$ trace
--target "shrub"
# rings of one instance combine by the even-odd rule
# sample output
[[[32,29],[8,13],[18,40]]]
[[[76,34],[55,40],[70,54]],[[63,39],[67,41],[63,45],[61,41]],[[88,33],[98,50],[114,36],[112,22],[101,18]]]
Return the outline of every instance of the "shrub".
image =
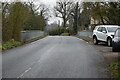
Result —
[[[21,44],[21,42],[16,41],[13,39],[10,40],[2,44],[2,48],[3,50],[8,49],[22,45]]]
[[[70,36],[70,34],[68,33],[62,33],[61,36]]]
[[[52,30],[49,31],[49,35],[54,35],[52,36],[57,35],[62,35],[60,34],[64,33],[65,29],[64,27],[59,27],[57,28],[56,28]]]

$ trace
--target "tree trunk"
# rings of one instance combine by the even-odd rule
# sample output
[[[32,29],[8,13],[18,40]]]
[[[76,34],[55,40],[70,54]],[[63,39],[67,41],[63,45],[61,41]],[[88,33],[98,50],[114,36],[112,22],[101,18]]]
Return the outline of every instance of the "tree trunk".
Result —
[[[73,30],[74,28],[74,33],[77,34],[77,29],[78,25],[77,27],[78,23],[78,2],[77,2],[75,10],[74,21]]]
[[[63,21],[63,27],[66,27],[66,20],[64,16]]]

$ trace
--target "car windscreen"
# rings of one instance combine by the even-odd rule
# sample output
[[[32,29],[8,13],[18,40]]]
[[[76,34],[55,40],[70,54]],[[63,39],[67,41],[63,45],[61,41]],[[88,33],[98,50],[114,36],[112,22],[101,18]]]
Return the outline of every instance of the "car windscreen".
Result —
[[[109,27],[107,28],[108,32],[115,32],[116,31],[118,27]]]
[[[119,28],[116,32],[115,36],[118,37],[120,37],[120,30]]]

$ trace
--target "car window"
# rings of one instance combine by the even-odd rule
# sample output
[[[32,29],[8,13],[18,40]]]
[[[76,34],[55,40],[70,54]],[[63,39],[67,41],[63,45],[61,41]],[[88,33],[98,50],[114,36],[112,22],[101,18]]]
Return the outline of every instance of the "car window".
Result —
[[[115,34],[116,37],[120,37],[120,29],[118,29]]]
[[[99,27],[97,31],[102,32],[102,27]]]
[[[108,28],[108,32],[115,32],[116,31],[118,27],[108,27],[107,30]]]
[[[106,31],[107,33],[105,26],[104,28],[103,26],[102,31]]]

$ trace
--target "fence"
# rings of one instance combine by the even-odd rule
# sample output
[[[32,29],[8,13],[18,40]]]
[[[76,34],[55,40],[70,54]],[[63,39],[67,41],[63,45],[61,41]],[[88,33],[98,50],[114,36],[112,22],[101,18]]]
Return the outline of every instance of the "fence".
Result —
[[[44,32],[39,30],[24,30],[26,31],[21,31],[20,40],[22,41],[26,41],[39,37],[44,35]]]

